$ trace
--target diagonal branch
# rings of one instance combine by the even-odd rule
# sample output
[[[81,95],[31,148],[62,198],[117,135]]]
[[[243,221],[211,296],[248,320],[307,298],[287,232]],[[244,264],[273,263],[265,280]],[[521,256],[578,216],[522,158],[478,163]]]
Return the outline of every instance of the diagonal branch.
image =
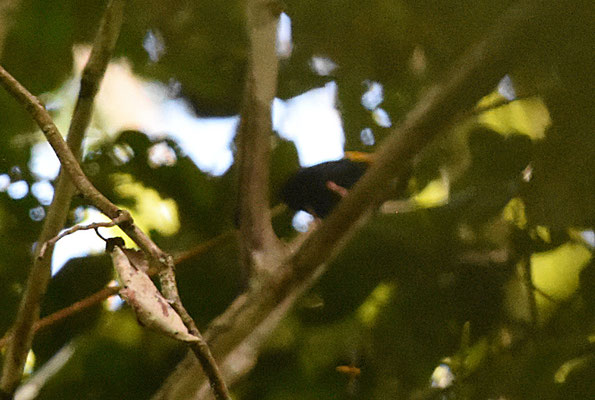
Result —
[[[77,313],[79,313],[105,300],[112,295],[116,294],[120,288],[116,286],[108,286],[83,299],[40,319],[35,323],[33,328],[35,333],[40,330],[52,325]],[[235,236],[237,231],[233,229],[224,232],[187,250],[173,255],[173,262],[179,270],[178,264],[200,256],[217,246]],[[270,210],[274,216],[282,212],[286,207],[282,204]],[[0,340],[0,348],[3,347],[10,337],[10,332],[7,332]],[[90,227],[103,226],[113,226],[118,224],[113,222],[91,224]],[[68,231],[80,230],[88,227],[79,227],[72,228]],[[154,275],[155,270],[148,270],[150,276]],[[40,251],[39,257],[43,255],[43,247]],[[58,238],[55,237],[49,240]]]
[[[70,158],[70,164],[78,166],[77,160],[80,156],[81,142],[90,120],[93,101],[116,43],[123,17],[124,0],[112,0],[108,5],[101,22],[89,60],[83,72],[83,77],[88,77],[81,82],[81,89],[72,120],[68,137],[68,144],[74,153]],[[46,290],[50,275],[53,245],[48,245],[45,257],[35,257],[15,323],[12,329],[13,333],[3,367],[0,383],[0,390],[8,395],[13,393],[21,378],[24,364],[34,336],[34,326],[39,317],[40,303]],[[48,212],[38,242],[37,250],[38,255],[42,244],[56,236],[64,225],[69,210],[74,188],[68,176],[61,172],[57,183],[54,198]],[[0,68],[3,86],[23,103],[43,130],[54,136],[58,135],[62,146],[68,148],[42,105],[2,68]]]
[[[171,268],[162,269],[159,273],[163,294],[168,300],[174,309],[182,319],[190,334],[198,338],[198,341],[189,343],[189,347],[202,367],[210,383],[210,387],[217,400],[232,400],[225,382],[207,343],[191,317],[183,306],[178,293],[173,267],[173,259],[170,255],[167,262],[171,263]]]
[[[242,261],[247,272],[259,271],[271,264],[271,260],[279,251],[278,242],[272,228],[269,204],[269,175],[270,139],[272,131],[271,106],[276,92],[278,63],[275,46],[279,11],[272,8],[270,0],[246,0],[246,21],[249,44],[249,55],[241,117],[237,133],[239,180],[238,206],[241,240]]]
[[[119,221],[119,217],[109,222],[97,222],[86,225],[75,225],[71,228],[67,229],[56,236],[45,242],[41,244],[41,246],[37,256],[39,258],[44,258],[47,248],[53,246],[60,240],[65,237],[74,233],[82,230],[86,230],[95,229],[97,234],[101,237],[101,236],[97,230],[98,228],[103,227],[109,228],[110,227],[116,226]],[[121,215],[122,218],[125,218],[125,215]]]
[[[167,299],[182,318],[188,329],[201,339],[199,343],[191,344],[191,348],[198,358],[211,381],[213,390],[217,399],[228,400],[230,397],[222,377],[206,343],[202,338],[192,319],[183,306],[179,297],[173,271],[173,258],[165,253],[142,231],[134,224],[130,215],[125,211],[119,209],[97,190],[84,174],[78,162],[62,138],[60,133],[47,112],[38,99],[32,95],[17,81],[0,66],[0,82],[12,95],[22,102],[35,119],[58,156],[63,166],[76,186],[89,201],[112,219],[147,255],[151,263],[157,266],[160,270],[160,276],[163,293]],[[39,302],[47,285],[49,274],[44,277],[45,282],[42,288],[38,283],[35,287],[35,313],[29,314],[35,317],[29,322],[31,339],[33,324],[39,315]],[[12,334],[11,343],[23,343],[22,338],[16,334]],[[8,394],[14,392],[14,388],[3,390]]]
[[[69,148],[67,144],[42,103],[34,96],[3,68],[0,66],[0,82],[5,89],[22,104],[31,115],[46,137],[60,161],[62,167],[73,181],[76,188],[93,204],[103,211],[111,218],[115,218],[119,215],[120,210],[96,189],[84,174],[76,158]]]
[[[33,329],[35,333],[45,328],[83,311],[105,300],[112,295],[117,294],[120,289],[118,286],[107,286],[102,289],[68,306],[40,319],[34,324]],[[176,266],[181,263],[188,260],[199,256],[234,236],[236,232],[235,230],[229,230],[188,250],[175,255],[173,261]],[[86,226],[76,226],[63,233],[66,234],[71,233],[76,230],[85,229],[89,227],[104,226],[115,226],[112,221],[107,223],[97,223]],[[10,330],[0,339],[0,348],[4,347],[11,336]],[[156,272],[153,270],[148,271],[150,276]],[[57,240],[61,234],[49,240]],[[40,251],[39,257],[43,255],[43,247]]]
[[[134,224],[129,213],[120,209],[95,188],[83,172],[76,158],[70,150],[48,113],[38,99],[30,93],[4,69],[0,66],[0,82],[10,94],[23,104],[39,126],[52,146],[69,178],[73,181],[75,187],[82,193],[84,197],[114,221],[143,251],[151,263],[159,269],[162,289],[165,296],[182,318],[185,324],[191,332],[200,337],[200,333],[189,314],[185,310],[178,295],[173,268],[173,258],[164,252],[141,230]],[[49,270],[34,275],[41,278],[35,278],[33,296],[25,298],[31,305],[32,311],[18,315],[26,315],[29,320],[27,324],[28,344],[24,342],[18,331],[14,331],[10,343],[17,343],[21,349],[26,349],[25,355],[30,347],[32,336],[32,330],[33,324],[39,315],[39,302],[45,290],[49,276]],[[216,364],[205,342],[201,340],[199,344],[190,347],[198,357],[207,375],[211,380],[212,388],[217,399],[228,400],[230,396]],[[5,363],[5,369],[11,377],[10,383],[2,387],[7,396],[11,396],[20,376],[22,368],[18,371],[17,377],[14,367],[17,363]],[[125,0],[113,0],[114,4],[122,2]],[[17,353],[8,353],[12,360],[16,359],[11,355]]]
[[[550,26],[544,22],[554,19],[571,23],[573,11],[558,3],[542,0],[534,0],[512,5],[496,23],[495,27],[480,41],[470,48],[452,67],[441,82],[428,90],[407,116],[405,120],[385,141],[377,153],[377,160],[325,221],[320,228],[311,235],[297,251],[286,260],[276,274],[260,287],[254,287],[236,299],[225,312],[212,322],[205,334],[215,356],[221,360],[226,359],[244,343],[271,314],[279,305],[303,292],[350,237],[367,219],[377,204],[385,199],[387,189],[393,180],[406,174],[408,164],[423,148],[429,141],[449,127],[460,113],[470,108],[496,85],[499,80],[530,50],[539,46],[542,26]],[[197,366],[187,357],[168,378],[154,399],[192,399],[204,381],[199,379]]]

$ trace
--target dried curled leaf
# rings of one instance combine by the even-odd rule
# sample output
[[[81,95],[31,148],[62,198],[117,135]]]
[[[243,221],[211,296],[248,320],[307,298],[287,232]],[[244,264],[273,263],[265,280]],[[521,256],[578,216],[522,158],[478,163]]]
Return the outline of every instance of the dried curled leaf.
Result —
[[[179,340],[186,342],[198,341],[198,338],[190,333],[180,317],[158,290],[137,260],[132,260],[128,257],[129,251],[118,246],[114,246],[111,252],[112,261],[121,281],[123,287],[120,291],[120,295],[133,309],[140,323],[149,328],[160,332]],[[145,259],[144,264],[148,264]]]

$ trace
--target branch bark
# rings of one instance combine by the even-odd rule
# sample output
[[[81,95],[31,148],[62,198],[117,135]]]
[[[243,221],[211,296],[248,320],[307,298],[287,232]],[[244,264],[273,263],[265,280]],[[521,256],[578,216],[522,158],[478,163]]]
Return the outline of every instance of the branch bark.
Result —
[[[164,252],[143,232],[134,224],[129,213],[120,209],[95,188],[83,172],[76,157],[70,150],[45,108],[37,98],[30,93],[4,69],[0,66],[0,82],[10,94],[23,104],[45,135],[60,160],[62,168],[66,172],[64,181],[72,180],[76,188],[83,194],[85,198],[109,217],[142,249],[151,264],[159,270],[163,294],[182,318],[188,329],[201,339],[197,345],[190,346],[197,356],[207,375],[211,379],[211,385],[217,399],[226,400],[230,399],[226,385],[208,348],[190,315],[185,310],[178,295],[173,268],[173,258]],[[45,291],[49,277],[49,267],[39,267],[33,270],[22,304],[15,326],[4,366],[1,389],[7,397],[11,397],[20,379],[26,355],[31,345],[34,324],[39,316],[39,303]],[[96,70],[104,64],[90,61],[88,71],[84,72],[73,124],[84,131],[90,119],[92,107],[92,101],[100,84],[95,80],[101,78],[109,60],[108,56],[102,71]],[[118,9],[121,20],[125,0],[111,0],[107,10]],[[106,49],[113,49],[119,28],[113,39],[114,43],[110,46],[103,47],[101,39],[96,42],[97,54],[109,55]],[[66,183],[62,206],[68,208],[70,201],[69,191]],[[77,125],[74,121],[77,116],[86,121]],[[48,251],[41,260],[48,259]],[[102,22],[101,35],[104,31]],[[107,11],[106,16],[112,15]],[[54,235],[48,235],[48,239]]]
[[[118,286],[106,286],[106,287],[83,299],[38,320],[33,327],[34,333],[83,311],[105,300],[112,295],[117,294],[120,289]],[[174,255],[174,264],[177,265],[192,258],[198,257],[216,246],[228,240],[236,234],[236,230],[229,230],[186,251]],[[98,226],[114,226],[113,222],[108,223],[96,223],[86,227],[76,226],[49,240],[57,239],[64,234],[72,233],[72,231]],[[4,347],[11,335],[9,330],[0,340],[0,348]],[[151,275],[153,271],[151,269],[148,274]]]
[[[173,257],[169,256],[168,261],[169,267],[161,270],[159,274],[163,295],[167,298],[171,305],[181,318],[190,333],[199,339],[197,342],[193,342],[189,344],[190,348],[202,367],[209,381],[211,389],[217,400],[231,400],[227,386],[207,343],[191,317],[182,304],[175,281]]]
[[[295,253],[291,255],[276,269],[276,273],[259,287],[252,287],[244,294],[238,297],[226,311],[211,323],[204,336],[217,359],[223,360],[233,356],[234,351],[240,351],[242,343],[270,317],[281,303],[293,301],[299,293],[303,292],[355,231],[367,220],[376,206],[385,199],[387,189],[393,180],[406,174],[410,160],[421,151],[426,144],[455,121],[458,115],[471,107],[482,97],[489,92],[506,73],[533,48],[539,45],[540,29],[549,19],[564,20],[560,16],[567,16],[569,21],[572,13],[563,5],[543,0],[535,0],[513,5],[505,12],[485,38],[469,48],[467,52],[457,60],[441,82],[428,90],[403,121],[384,142],[377,153],[377,159],[368,171],[324,222],[320,228],[311,235]],[[195,364],[186,356],[152,399],[184,399],[195,398],[204,381],[200,378]],[[268,326],[269,333],[275,326]]]
[[[268,0],[246,0],[246,26],[249,42],[249,57],[240,122],[237,133],[239,180],[238,206],[241,242],[241,257],[246,272],[260,272],[275,263],[274,258],[279,259],[280,248],[279,243],[273,231],[269,206],[269,175],[270,139],[272,131],[271,106],[276,92],[278,65],[275,45],[278,20],[280,11],[270,6],[275,3]]]
[[[60,160],[68,164],[71,169],[78,166],[77,160],[80,156],[81,142],[90,120],[94,97],[99,87],[117,39],[123,16],[124,0],[112,0],[108,5],[100,25],[89,61],[85,67],[79,95],[68,135],[68,146],[64,141],[43,105],[0,66],[1,84],[27,108],[45,134],[51,136],[54,142],[53,147],[57,146],[70,155],[69,160]],[[0,381],[0,390],[10,397],[21,379],[23,369],[34,335],[34,326],[39,318],[40,302],[45,293],[50,276],[53,244],[48,247],[44,257],[37,257],[43,244],[57,235],[64,225],[69,210],[74,188],[68,176],[61,172],[56,188],[54,198],[50,207],[39,238],[33,265],[12,331],[12,339],[8,347]],[[74,154],[69,152],[69,145]],[[83,174],[79,167],[77,172]]]

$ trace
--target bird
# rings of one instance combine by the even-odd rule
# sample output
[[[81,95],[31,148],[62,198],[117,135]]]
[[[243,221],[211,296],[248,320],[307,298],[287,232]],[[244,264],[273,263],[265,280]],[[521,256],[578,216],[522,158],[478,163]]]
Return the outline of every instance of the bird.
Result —
[[[281,199],[294,211],[303,210],[319,218],[325,218],[347,192],[364,174],[374,158],[373,153],[355,152],[345,152],[345,158],[338,160],[325,162],[308,167],[301,168],[292,176],[288,179],[281,189]]]

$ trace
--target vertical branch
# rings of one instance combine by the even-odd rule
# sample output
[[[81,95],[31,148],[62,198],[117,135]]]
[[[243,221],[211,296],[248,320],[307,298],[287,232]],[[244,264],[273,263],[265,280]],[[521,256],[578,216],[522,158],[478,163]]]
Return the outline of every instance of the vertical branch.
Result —
[[[53,246],[49,246],[43,258],[34,257],[33,265],[12,331],[12,337],[7,350],[0,382],[0,391],[10,397],[20,381],[23,369],[34,335],[34,324],[39,319],[40,303],[45,293],[50,276]],[[84,70],[79,94],[68,135],[68,144],[77,158],[80,158],[80,149],[83,137],[90,120],[94,100],[118,37],[123,15],[124,0],[111,0],[101,22],[89,60]],[[39,238],[36,254],[44,242],[57,235],[64,225],[69,209],[74,187],[71,181],[62,169],[56,187],[54,198],[50,207]]]
[[[517,62],[524,59],[528,52],[540,45],[541,28],[553,20],[563,20],[572,25],[577,16],[563,3],[540,0],[530,0],[514,4],[507,10],[483,39],[472,46],[458,59],[441,81],[426,92],[408,114],[404,122],[393,130],[381,145],[374,163],[317,230],[312,233],[299,249],[284,260],[278,274],[260,287],[253,287],[234,301],[227,310],[211,323],[204,336],[209,342],[214,355],[220,360],[225,360],[254,333],[266,334],[258,331],[259,327],[273,329],[265,322],[285,300],[291,305],[296,290],[304,290],[324,271],[325,267],[349,237],[366,219],[375,205],[380,201],[393,180],[402,176],[408,171],[408,164],[423,148],[431,140],[445,131],[460,113],[470,108],[482,97],[489,93],[501,78]],[[152,399],[183,399],[194,398],[202,383],[197,377],[196,363],[187,357],[178,366]]]
[[[94,99],[97,94],[117,41],[122,23],[125,0],[111,0],[107,7],[105,14],[102,20],[88,60],[82,72],[79,92],[67,138],[67,142],[76,158],[80,159],[81,144],[86,130],[90,122],[93,109]]]
[[[277,240],[272,228],[268,197],[269,185],[270,136],[272,131],[271,106],[276,92],[278,65],[275,46],[278,20],[280,12],[274,1],[266,0],[246,0],[246,24],[249,42],[249,55],[242,110],[238,133],[239,196],[238,204],[240,224],[242,260],[247,271],[261,271],[269,268],[277,248]]]

